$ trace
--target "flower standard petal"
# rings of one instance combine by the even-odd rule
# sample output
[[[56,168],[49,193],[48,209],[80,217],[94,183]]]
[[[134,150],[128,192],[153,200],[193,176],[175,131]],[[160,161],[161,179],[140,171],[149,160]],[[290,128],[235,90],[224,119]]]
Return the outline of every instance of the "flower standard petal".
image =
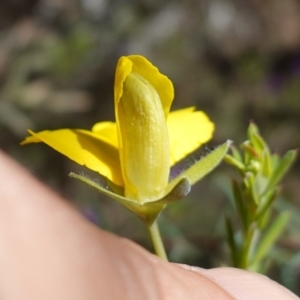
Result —
[[[33,135],[27,138],[20,144],[23,144],[43,142],[69,158],[79,164],[87,166],[90,169],[99,173],[118,185],[123,185],[123,181],[120,166],[118,149],[106,141],[106,138],[101,139],[100,133],[94,133],[89,131],[77,129],[59,129],[61,130],[49,131],[44,131],[37,133],[30,131],[28,132]]]
[[[214,125],[209,119],[205,113],[201,111],[195,111],[194,107],[178,110],[170,113],[167,120],[168,130],[169,128],[170,149],[171,161],[171,165],[173,165],[206,142],[211,139],[214,129]]]
[[[133,64],[127,57],[123,56],[118,60],[118,61],[115,74],[114,91],[114,100],[115,112],[117,109],[118,103],[122,96],[123,92],[123,84],[128,75],[131,73]],[[118,123],[117,115],[116,113],[116,122]]]
[[[126,57],[132,62],[132,72],[136,73],[142,77],[150,83],[159,95],[166,118],[170,110],[171,105],[174,98],[174,90],[173,85],[169,78],[159,72],[158,68],[151,64],[145,57],[138,55],[131,55]]]
[[[119,102],[122,96],[123,92],[123,86],[124,82],[129,74],[131,73],[132,69],[132,63],[127,57],[123,56],[118,60],[118,61],[115,74],[114,91],[114,101],[115,115],[117,127],[117,131],[118,145],[121,164],[122,172],[124,172],[123,169],[124,169],[123,164],[124,158],[123,152],[124,154],[123,147],[121,133],[120,131],[118,107],[119,107]]]

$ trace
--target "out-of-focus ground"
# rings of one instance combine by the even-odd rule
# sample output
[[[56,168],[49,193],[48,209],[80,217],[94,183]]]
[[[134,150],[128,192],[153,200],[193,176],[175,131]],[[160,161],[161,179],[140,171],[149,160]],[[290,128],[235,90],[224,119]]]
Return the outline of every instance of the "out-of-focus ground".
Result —
[[[216,132],[213,140],[209,142],[209,148],[231,138],[238,145],[246,139],[246,129],[250,120],[255,121],[273,151],[283,154],[287,150],[300,146],[300,2],[296,0],[249,0],[245,1],[229,0],[171,1],[145,0],[140,1],[76,0],[2,0],[0,4],[0,147],[28,168],[33,174],[74,203],[89,219],[105,229],[134,240],[146,247],[151,248],[146,231],[138,219],[119,205],[67,176],[70,171],[83,172],[95,179],[98,175],[78,166],[43,144],[20,147],[19,143],[26,135],[27,128],[38,131],[43,129],[76,128],[90,129],[97,121],[114,119],[113,100],[113,85],[116,62],[121,55],[143,54],[174,82],[176,95],[173,110],[194,105],[199,109],[205,110],[216,124]],[[229,176],[236,176],[231,168],[223,165],[194,187],[187,199],[168,207],[161,216],[162,231],[171,260],[209,268],[229,264],[228,251],[225,245],[224,214],[234,215],[228,195]],[[277,201],[276,210],[291,209],[292,218],[285,235],[271,253],[269,259],[269,275],[300,295],[300,176],[299,159],[283,183],[283,199]],[[187,165],[208,151],[204,148],[190,156],[183,165]]]

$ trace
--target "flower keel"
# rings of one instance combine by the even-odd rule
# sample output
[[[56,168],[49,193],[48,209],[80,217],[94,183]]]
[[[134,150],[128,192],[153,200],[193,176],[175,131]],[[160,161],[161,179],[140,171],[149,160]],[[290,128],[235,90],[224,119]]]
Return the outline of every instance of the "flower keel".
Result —
[[[160,97],[154,88],[146,79],[135,73],[130,73],[126,78],[123,84],[123,92],[116,111],[118,116],[120,135],[122,148],[121,152],[121,160],[122,172],[125,185],[125,196],[131,199],[141,202],[154,199],[158,199],[162,196],[168,181],[170,165],[170,152],[169,145],[168,130],[164,113]]]

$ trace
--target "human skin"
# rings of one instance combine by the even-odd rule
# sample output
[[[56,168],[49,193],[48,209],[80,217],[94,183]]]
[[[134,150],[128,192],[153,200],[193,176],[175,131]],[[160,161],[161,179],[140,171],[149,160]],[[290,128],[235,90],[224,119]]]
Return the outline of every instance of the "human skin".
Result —
[[[9,300],[78,300],[97,300],[101,299],[116,300],[148,300],[216,299],[220,300],[235,299],[243,300],[254,299],[290,300],[299,298],[280,285],[261,275],[231,268],[220,268],[207,270],[168,263],[153,255],[132,242],[101,230],[86,220],[62,198],[36,180],[24,169],[0,151],[0,267],[0,299]]]

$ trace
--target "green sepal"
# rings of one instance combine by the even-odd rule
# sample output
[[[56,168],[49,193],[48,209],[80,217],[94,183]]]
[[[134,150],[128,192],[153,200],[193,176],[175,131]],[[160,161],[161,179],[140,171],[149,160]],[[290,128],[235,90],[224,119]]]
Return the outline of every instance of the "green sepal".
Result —
[[[189,168],[181,173],[176,177],[172,180],[171,180],[166,188],[166,192],[168,193],[185,177],[189,182],[191,186],[203,178],[203,177],[209,173],[216,167],[220,164],[228,150],[232,142],[229,140],[208,154],[193,165]]]
[[[100,192],[115,200],[123,205],[142,219],[146,221],[151,224],[157,217],[167,204],[177,201],[185,197],[189,192],[191,188],[189,181],[184,177],[166,194],[160,199],[142,202],[134,201],[107,189],[100,185],[94,181],[84,176],[79,175],[72,172],[68,175],[71,177],[79,180],[96,189]]]
[[[258,265],[261,260],[266,256],[270,249],[282,233],[285,228],[290,217],[290,213],[286,211],[284,211],[279,215],[269,228],[263,235],[263,236],[255,253],[252,260],[253,264]]]
[[[277,185],[287,172],[296,158],[298,150],[290,150],[280,159],[275,167],[264,193],[266,193]]]
[[[180,200],[186,196],[187,196],[191,189],[191,185],[189,181],[186,177],[182,177],[179,181],[174,187],[171,191],[167,187],[165,191],[167,192],[164,197],[159,200],[154,201],[157,202],[159,202],[158,201],[162,203],[167,204]]]
[[[141,205],[139,202],[129,199],[114,192],[109,190],[106,188],[100,185],[94,181],[84,176],[79,175],[72,172],[68,175],[71,177],[81,181],[90,186],[94,188],[100,192],[113,199],[122,204],[130,210],[134,212],[139,214],[140,209]]]

